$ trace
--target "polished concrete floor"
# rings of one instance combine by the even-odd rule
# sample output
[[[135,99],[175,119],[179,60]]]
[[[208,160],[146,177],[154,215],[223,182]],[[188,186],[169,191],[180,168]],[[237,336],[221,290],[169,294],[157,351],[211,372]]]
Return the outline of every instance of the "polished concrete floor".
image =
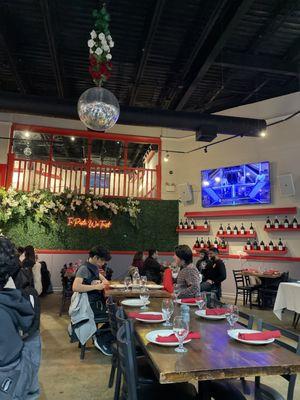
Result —
[[[42,299],[41,331],[42,341],[42,362],[40,370],[41,400],[55,400],[59,399],[68,400],[113,400],[113,389],[108,389],[107,386],[110,369],[110,358],[104,356],[90,344],[84,361],[80,361],[79,356],[79,350],[76,344],[71,344],[68,337],[67,328],[70,319],[66,313],[60,318],[58,315],[60,295],[54,294]],[[266,311],[258,310],[253,308],[252,313],[269,321],[290,328],[292,316],[290,313],[285,313],[282,323],[277,319],[271,311]],[[287,384],[285,380],[280,377],[269,376],[262,379],[263,383],[268,384],[281,392],[286,398],[287,388]],[[294,400],[300,400],[300,376],[297,383]],[[300,323],[297,331],[300,335]]]

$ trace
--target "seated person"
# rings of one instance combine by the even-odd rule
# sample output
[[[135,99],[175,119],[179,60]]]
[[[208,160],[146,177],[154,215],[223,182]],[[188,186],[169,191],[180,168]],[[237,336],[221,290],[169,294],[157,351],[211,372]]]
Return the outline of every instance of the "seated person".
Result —
[[[87,293],[90,305],[95,317],[102,317],[106,313],[105,308],[105,304],[104,289],[108,282],[104,276],[99,271],[111,258],[109,251],[100,246],[95,246],[90,251],[88,261],[81,265],[77,271],[73,284],[73,291],[82,293],[85,292]],[[112,352],[110,347],[112,339],[111,334],[107,334],[106,330],[109,326],[108,323],[101,326],[94,338],[94,346],[105,355],[111,356]],[[101,332],[102,329],[105,332]]]
[[[142,269],[140,273],[142,275],[148,276],[147,277],[147,281],[152,281],[158,284],[160,284],[162,280],[162,270],[161,266],[157,260],[158,256],[158,254],[157,250],[153,249],[149,249],[148,252],[148,256],[145,261]]]
[[[177,277],[177,286],[179,290],[178,298],[188,298],[197,297],[200,293],[200,278],[198,269],[194,266],[193,261],[193,255],[192,251],[189,246],[185,245],[180,245],[175,248],[174,260],[176,265],[180,267],[180,270]]]
[[[139,252],[136,252],[133,258],[132,264],[130,264],[134,267],[138,268],[140,275],[143,268],[144,261],[143,260],[143,252],[141,251],[137,251]]]
[[[209,258],[211,262],[202,272],[203,276],[203,280],[201,284],[201,291],[205,291],[209,292],[215,289],[220,290],[221,286],[221,282],[226,279],[226,270],[224,262],[220,259],[219,254],[219,250],[216,248],[211,248],[209,251]]]
[[[199,273],[203,274],[202,273],[202,271],[210,267],[211,262],[208,256],[208,251],[205,249],[201,249],[199,253],[199,259],[196,264],[196,268],[198,269]]]

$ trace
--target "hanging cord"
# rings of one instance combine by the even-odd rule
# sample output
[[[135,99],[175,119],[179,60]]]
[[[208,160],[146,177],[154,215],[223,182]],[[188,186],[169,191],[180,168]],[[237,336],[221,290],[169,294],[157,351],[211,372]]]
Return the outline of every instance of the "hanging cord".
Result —
[[[267,127],[276,125],[277,124],[284,122],[294,117],[300,113],[300,110],[298,110],[298,111],[291,115],[285,118],[275,122],[268,124],[267,123]]]

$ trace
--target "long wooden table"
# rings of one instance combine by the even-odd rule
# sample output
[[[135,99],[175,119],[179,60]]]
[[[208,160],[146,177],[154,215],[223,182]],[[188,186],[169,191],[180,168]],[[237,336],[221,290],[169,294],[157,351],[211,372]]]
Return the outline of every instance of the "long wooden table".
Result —
[[[260,278],[270,279],[274,279],[279,278],[282,274],[283,273],[270,274],[266,274],[262,272],[258,272],[242,270],[242,275],[247,276],[251,276],[256,277],[262,279]]]
[[[142,291],[133,289],[129,289],[129,291],[125,291],[124,288],[117,289],[113,288],[110,288],[105,290],[105,295],[107,296],[111,296],[117,300],[121,299],[122,298],[139,298],[140,292]],[[166,298],[171,297],[171,294],[164,289],[149,289],[149,292],[150,298]],[[116,281],[111,281],[111,285],[115,283],[120,284],[120,282]],[[149,284],[154,284],[154,282],[149,282]]]
[[[201,332],[201,340],[193,340],[185,346],[189,352],[180,354],[174,352],[174,347],[159,346],[148,342],[145,337],[150,330],[165,329],[161,324],[148,324],[135,321],[135,329],[137,338],[147,356],[160,383],[167,383],[184,382],[196,379],[200,381],[242,377],[246,376],[290,374],[300,372],[300,357],[274,343],[261,346],[249,345],[238,342],[230,338],[227,333],[229,326],[226,320],[210,321],[198,318],[194,313],[197,307],[190,307],[191,321],[189,330]],[[161,300],[152,298],[148,310],[156,311],[161,310]],[[125,307],[125,311],[139,311],[139,308]],[[175,314],[180,312],[180,305],[175,305]]]

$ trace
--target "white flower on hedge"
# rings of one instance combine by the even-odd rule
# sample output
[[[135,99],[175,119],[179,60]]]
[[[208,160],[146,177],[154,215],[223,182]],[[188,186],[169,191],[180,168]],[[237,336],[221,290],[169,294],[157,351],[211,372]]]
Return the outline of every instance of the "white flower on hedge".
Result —
[[[95,39],[97,36],[97,34],[95,30],[94,29],[91,33],[90,31],[90,35],[92,39]]]
[[[109,44],[109,45],[112,49],[114,46],[114,42],[112,40]]]
[[[112,59],[112,55],[111,54],[107,54],[106,57],[107,60],[111,60]]]
[[[108,50],[109,52],[109,48],[110,49],[108,45],[107,44],[103,46],[103,50],[107,52]]]
[[[70,193],[67,194],[67,199],[71,199],[72,198],[72,194]]]
[[[75,203],[77,205],[81,205],[82,203],[82,201],[80,200],[76,200]]]
[[[98,37],[100,40],[104,38],[105,38],[105,37],[104,33],[101,32],[98,36]]]
[[[94,53],[93,49],[90,48],[89,51],[90,54],[93,54]]]
[[[112,39],[111,35],[107,35],[107,37],[106,37],[108,41],[111,41]]]
[[[92,39],[88,40],[87,44],[88,42],[88,47],[90,48],[94,47],[96,43],[95,42],[93,39]]]
[[[98,47],[95,52],[97,55],[101,55],[103,52],[103,50],[99,47]]]

